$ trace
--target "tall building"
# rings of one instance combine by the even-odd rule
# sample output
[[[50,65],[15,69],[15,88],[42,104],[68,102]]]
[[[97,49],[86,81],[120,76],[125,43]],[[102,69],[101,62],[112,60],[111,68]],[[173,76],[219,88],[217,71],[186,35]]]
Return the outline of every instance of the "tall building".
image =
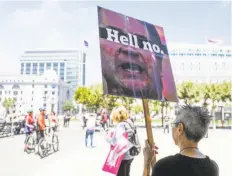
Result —
[[[60,79],[67,83],[71,84],[72,93],[76,90],[77,86],[82,85],[83,81],[85,80],[84,75],[85,77],[85,72],[83,75],[83,60],[85,54],[76,50],[48,50],[46,51],[25,51],[25,52],[21,57],[20,61],[21,67],[21,74],[24,75],[39,75],[43,74],[46,70],[50,70],[51,68],[53,70],[59,75]]]
[[[5,99],[10,98],[15,100],[13,111],[18,114],[22,114],[26,113],[28,109],[33,109],[35,113],[38,112],[39,108],[42,107],[46,108],[48,113],[52,111],[57,112],[55,113],[61,114],[63,110],[62,111],[63,104],[65,101],[70,99],[70,85],[60,80],[56,72],[52,70],[48,70],[43,74],[39,76],[35,75],[28,75],[6,76],[0,76],[0,111],[1,109],[0,115],[4,115],[4,107],[2,107],[2,104]]]
[[[203,82],[213,83],[227,81],[232,81],[232,46],[209,45],[209,44],[202,45],[194,44],[173,44],[168,44],[169,54],[170,58],[174,76],[177,84],[184,81]]]

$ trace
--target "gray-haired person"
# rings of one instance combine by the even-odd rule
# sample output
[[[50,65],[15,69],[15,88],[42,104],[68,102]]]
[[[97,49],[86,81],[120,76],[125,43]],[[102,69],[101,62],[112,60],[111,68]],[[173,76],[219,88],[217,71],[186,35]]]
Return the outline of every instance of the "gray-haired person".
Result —
[[[150,174],[146,168],[152,167],[152,176],[219,176],[219,170],[218,166],[215,161],[211,160],[208,156],[205,155],[199,150],[198,145],[199,141],[206,135],[210,123],[211,117],[206,109],[200,107],[192,106],[182,106],[176,116],[176,118],[172,124],[171,122],[173,140],[180,150],[178,154],[166,157],[156,162],[157,147],[150,147],[146,140],[146,145],[144,149],[144,176],[150,176]]]

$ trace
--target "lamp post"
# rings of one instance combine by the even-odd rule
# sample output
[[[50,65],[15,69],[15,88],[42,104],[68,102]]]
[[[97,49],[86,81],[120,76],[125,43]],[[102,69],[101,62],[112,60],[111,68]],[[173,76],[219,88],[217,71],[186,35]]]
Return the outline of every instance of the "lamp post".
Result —
[[[164,125],[164,106],[166,101],[165,100],[161,100],[161,105],[162,119],[162,128]]]

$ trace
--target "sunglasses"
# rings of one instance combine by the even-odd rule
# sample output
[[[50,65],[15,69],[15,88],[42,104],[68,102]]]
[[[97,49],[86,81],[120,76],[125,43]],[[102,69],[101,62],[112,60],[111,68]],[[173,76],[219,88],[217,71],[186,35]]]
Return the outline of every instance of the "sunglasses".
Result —
[[[175,122],[171,123],[171,127],[173,128],[177,128],[180,123],[183,125],[184,128],[184,126],[183,122],[179,121],[177,122]]]

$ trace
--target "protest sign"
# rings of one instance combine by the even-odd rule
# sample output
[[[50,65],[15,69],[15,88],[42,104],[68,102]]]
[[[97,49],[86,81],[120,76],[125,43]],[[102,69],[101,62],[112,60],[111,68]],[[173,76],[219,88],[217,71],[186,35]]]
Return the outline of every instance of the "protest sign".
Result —
[[[178,101],[175,84],[172,71],[169,57],[165,38],[163,28],[140,20],[117,13],[100,7],[98,7],[99,27],[100,47],[104,94],[108,94],[122,96],[156,100],[164,100],[176,102]]]

